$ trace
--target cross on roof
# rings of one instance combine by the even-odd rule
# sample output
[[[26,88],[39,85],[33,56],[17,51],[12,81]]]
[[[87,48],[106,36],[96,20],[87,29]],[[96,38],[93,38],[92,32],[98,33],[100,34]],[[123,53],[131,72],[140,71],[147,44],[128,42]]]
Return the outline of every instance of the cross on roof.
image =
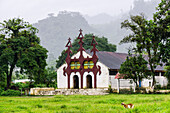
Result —
[[[83,30],[82,29],[78,30],[80,31],[81,34]]]
[[[71,38],[69,36],[68,43],[67,42],[66,47],[72,47],[71,40]]]
[[[95,36],[93,34],[93,38],[91,44],[92,45],[97,45],[98,44],[95,39]]]

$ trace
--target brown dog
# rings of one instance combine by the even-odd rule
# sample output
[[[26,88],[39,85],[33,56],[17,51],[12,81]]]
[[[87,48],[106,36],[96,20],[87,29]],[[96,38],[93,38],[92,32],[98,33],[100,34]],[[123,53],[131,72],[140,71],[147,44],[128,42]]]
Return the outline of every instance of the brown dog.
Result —
[[[134,108],[134,105],[130,103],[130,104],[121,103],[121,105],[122,105],[126,108]]]

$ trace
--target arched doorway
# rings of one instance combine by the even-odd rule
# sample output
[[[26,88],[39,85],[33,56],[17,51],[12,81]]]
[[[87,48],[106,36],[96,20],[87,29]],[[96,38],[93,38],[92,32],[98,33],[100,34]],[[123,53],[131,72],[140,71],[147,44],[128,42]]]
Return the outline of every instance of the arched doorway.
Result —
[[[87,81],[86,85],[87,83],[87,88],[92,88],[92,76],[91,75],[87,75],[86,78],[86,83]]]
[[[73,79],[73,83],[74,89],[78,89],[79,87],[79,77],[76,75],[74,75]]]

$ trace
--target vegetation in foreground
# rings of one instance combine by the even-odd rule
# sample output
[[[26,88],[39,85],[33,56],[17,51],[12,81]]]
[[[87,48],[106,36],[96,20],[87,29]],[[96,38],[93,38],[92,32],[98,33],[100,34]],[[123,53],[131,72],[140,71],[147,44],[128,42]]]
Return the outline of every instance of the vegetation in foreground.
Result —
[[[0,99],[0,113],[8,113],[12,112],[27,113],[40,113],[38,112],[47,113],[54,113],[61,112],[65,113],[70,112],[87,112],[92,113],[96,112],[100,113],[113,112],[113,113],[120,112],[120,113],[125,112],[133,112],[135,113],[140,112],[144,112],[157,113],[155,112],[164,113],[169,113],[170,111],[170,94],[134,94],[130,95],[120,94],[108,94],[110,95],[92,96],[74,95],[66,96],[62,95],[50,96],[38,96],[18,97],[5,97],[1,96]],[[122,106],[121,105],[122,102],[127,103],[133,103],[135,107],[132,109],[126,109]]]

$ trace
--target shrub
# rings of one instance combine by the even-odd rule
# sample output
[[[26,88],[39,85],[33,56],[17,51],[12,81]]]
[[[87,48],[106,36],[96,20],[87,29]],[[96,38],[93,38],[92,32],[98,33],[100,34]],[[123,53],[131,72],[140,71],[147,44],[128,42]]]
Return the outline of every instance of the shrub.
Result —
[[[16,90],[13,90],[9,89],[7,90],[2,92],[1,95],[4,96],[20,96],[21,95],[20,91]]]
[[[68,106],[64,105],[61,105],[61,108],[66,108]]]
[[[120,94],[134,94],[133,90],[131,89],[120,89]]]
[[[0,96],[1,94],[4,90],[0,88]]]
[[[108,90],[109,93],[113,93],[111,86],[110,84]]]
[[[21,83],[23,82],[17,82],[19,83],[15,83],[14,86],[18,87],[20,90],[24,88],[29,88],[29,82]]]
[[[34,84],[34,88],[35,87],[43,88],[48,86],[45,84]]]
[[[162,89],[161,85],[159,84],[160,85],[156,85],[154,89]]]

